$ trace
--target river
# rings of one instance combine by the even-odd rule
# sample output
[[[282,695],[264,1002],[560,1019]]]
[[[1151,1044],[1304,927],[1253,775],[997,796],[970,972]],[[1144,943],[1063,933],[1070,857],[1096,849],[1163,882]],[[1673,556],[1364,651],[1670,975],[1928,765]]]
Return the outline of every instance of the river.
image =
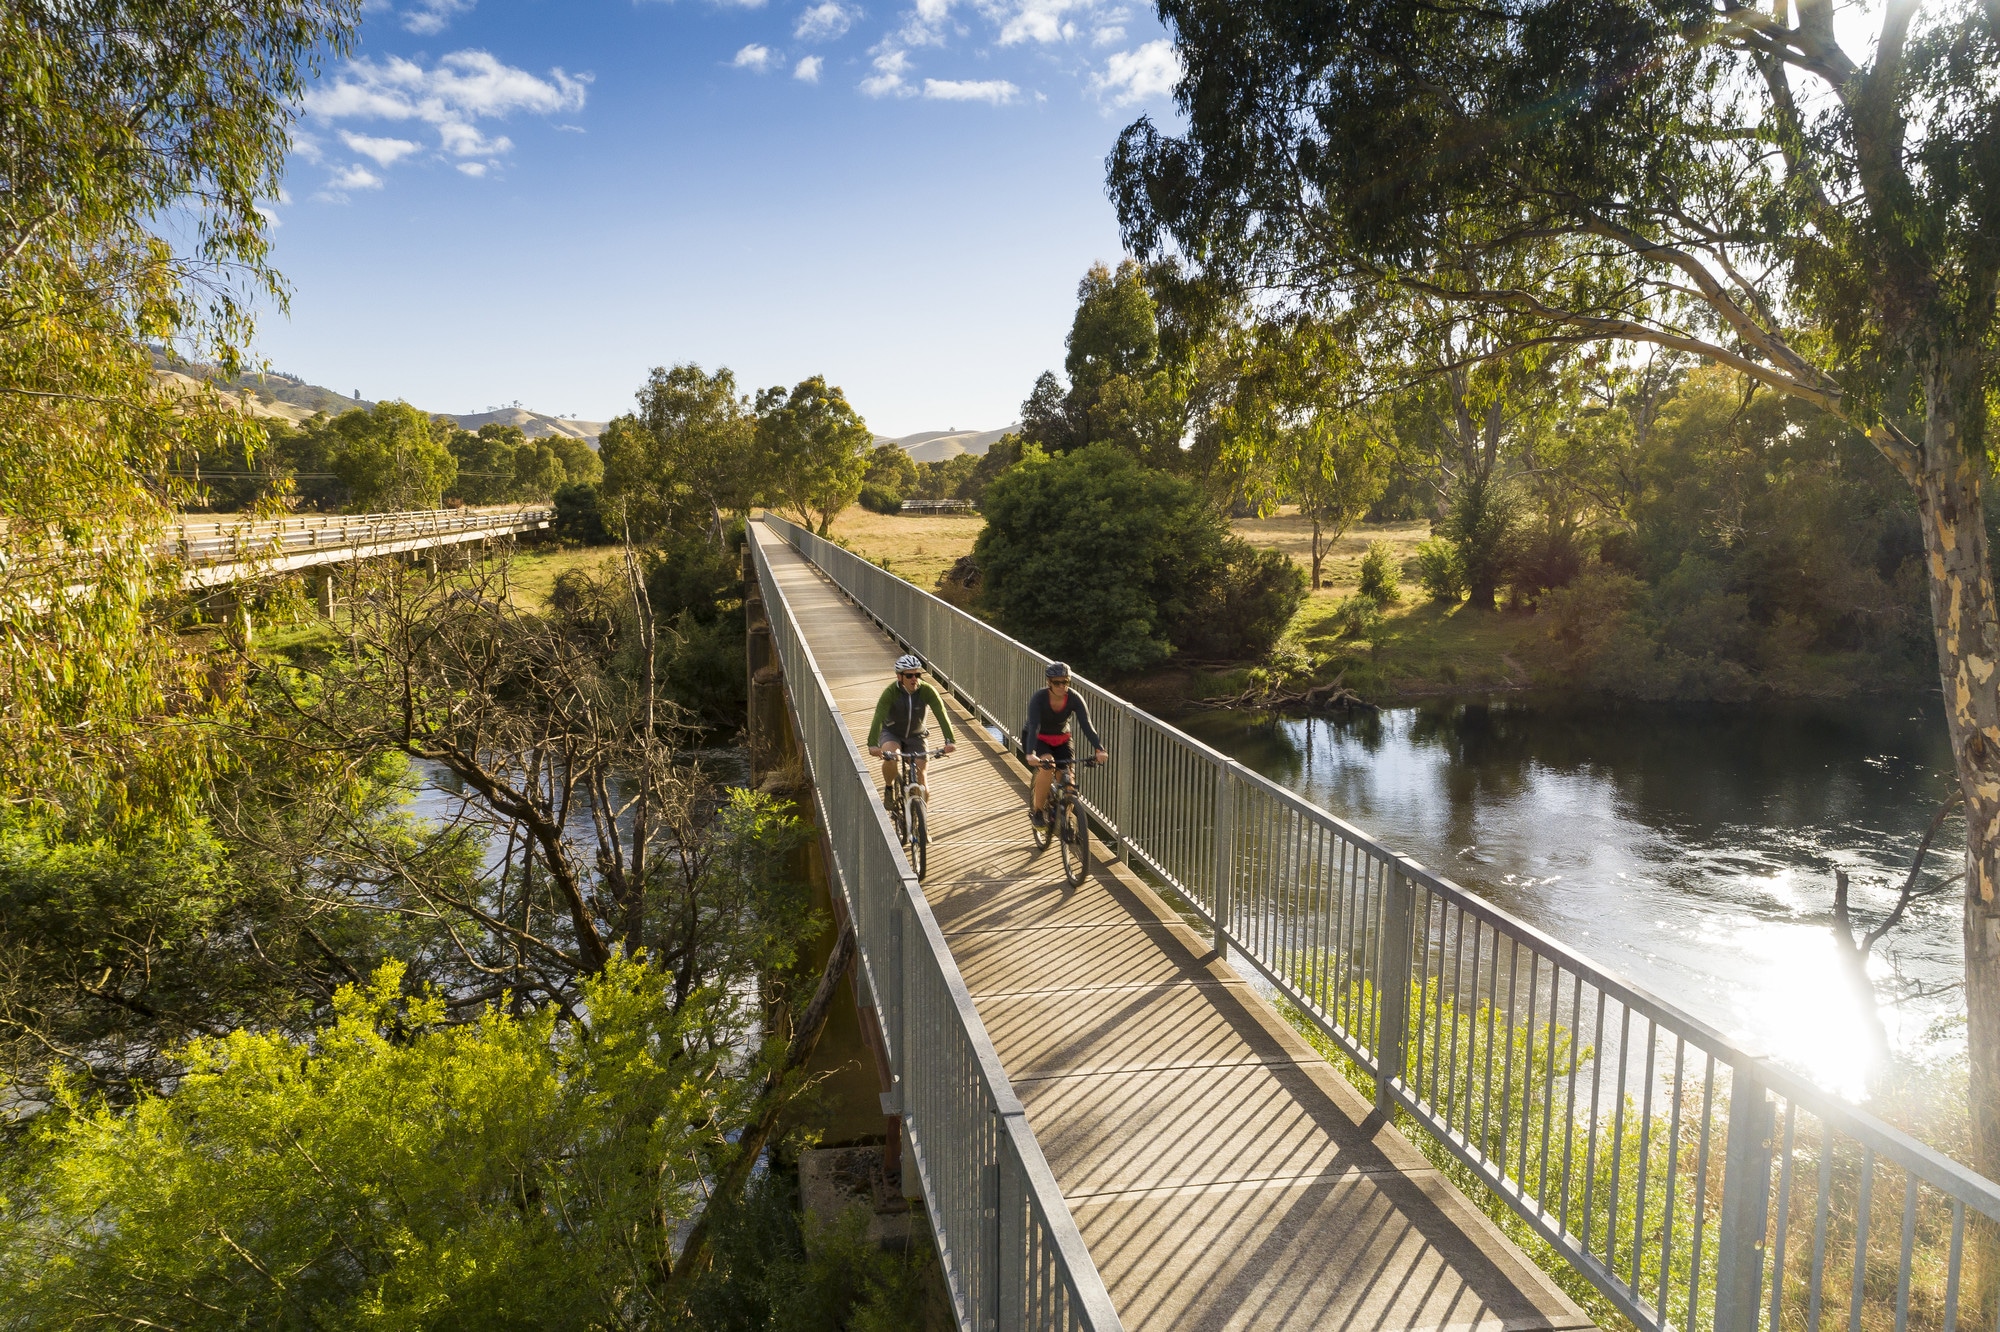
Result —
[[[1861,1098],[1888,1058],[1932,1059],[1962,1049],[1962,963],[1957,885],[1918,907],[1876,952],[1878,1037],[1830,935],[1834,868],[1849,871],[1854,908],[1871,924],[1891,907],[1924,830],[1949,789],[1950,757],[1941,710],[1934,699],[1906,697],[1728,707],[1620,704],[1509,696],[1438,700],[1327,720],[1203,712],[1177,721],[1192,734],[1577,949],[1604,966],[1848,1097]],[[1928,862],[1934,881],[1958,873],[1963,824],[1948,821]]]

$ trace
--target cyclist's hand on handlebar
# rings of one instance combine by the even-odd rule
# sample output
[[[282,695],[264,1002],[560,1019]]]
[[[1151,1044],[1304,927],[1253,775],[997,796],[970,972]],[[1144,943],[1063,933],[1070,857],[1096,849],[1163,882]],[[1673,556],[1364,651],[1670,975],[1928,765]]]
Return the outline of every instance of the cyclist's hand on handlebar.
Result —
[[[867,747],[866,751],[869,755],[878,757],[882,755],[882,747],[878,745],[872,745]]]
[[[1101,766],[1107,763],[1109,758],[1108,751],[1100,748],[1095,751],[1092,762],[1097,766]]]
[[[942,755],[949,755],[953,753],[956,747],[955,743],[948,742],[941,747],[938,752]]]

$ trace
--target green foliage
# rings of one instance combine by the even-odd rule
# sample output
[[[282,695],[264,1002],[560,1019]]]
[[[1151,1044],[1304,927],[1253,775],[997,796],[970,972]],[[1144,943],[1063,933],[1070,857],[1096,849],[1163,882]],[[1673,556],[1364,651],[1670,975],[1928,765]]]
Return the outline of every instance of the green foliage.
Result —
[[[864,483],[860,490],[858,498],[862,507],[878,514],[893,515],[901,511],[904,496],[876,483]]]
[[[707,1037],[708,1002],[674,1004],[668,976],[621,957],[581,986],[586,1022],[561,1020],[553,1007],[522,1017],[492,1006],[473,1023],[450,1024],[441,995],[406,993],[399,964],[335,996],[335,1024],[312,1041],[241,1031],[188,1046],[173,1096],[146,1096],[127,1112],[91,1103],[67,1088],[33,1127],[39,1168],[4,1200],[0,1301],[21,1329],[146,1320],[186,1328],[383,1325],[476,1328],[582,1328],[663,1323],[662,1267],[670,1260],[674,1225],[699,1205],[701,1176],[749,1106],[750,1081],[724,1075],[735,1054]]]
[[[1362,593],[1341,600],[1325,622],[1334,637],[1353,640],[1372,640],[1385,622],[1380,602]]]
[[[564,483],[553,495],[554,515],[552,528],[556,536],[563,541],[585,546],[605,545],[611,538],[604,525],[598,486],[591,483]]]
[[[1451,544],[1471,608],[1493,610],[1496,590],[1510,578],[1520,554],[1521,503],[1511,491],[1489,476],[1465,476],[1453,490],[1447,515],[1438,532]]]
[[[671,620],[686,612],[703,624],[714,623],[730,603],[741,601],[742,568],[736,556],[691,533],[671,533],[645,555],[645,586],[655,616]]]
[[[1381,606],[1393,605],[1401,600],[1400,565],[1391,546],[1386,541],[1370,541],[1360,567],[1359,595]]]
[[[1228,547],[1224,569],[1202,610],[1186,618],[1177,628],[1172,640],[1177,648],[1197,655],[1232,659],[1262,656],[1280,639],[1306,596],[1306,574],[1280,551],[1254,548],[1232,538]]]
[[[615,533],[629,523],[634,539],[647,538],[680,525],[704,528],[718,541],[728,515],[745,513],[760,490],[754,453],[755,423],[748,401],[739,392],[732,372],[724,366],[711,375],[692,362],[653,370],[639,394],[640,412],[613,420],[600,436],[603,502]]]
[[[195,725],[231,699],[232,673],[207,667],[147,600],[177,590],[177,579],[154,558],[160,526],[192,488],[172,475],[206,453],[257,453],[265,431],[225,406],[209,386],[156,382],[148,344],[172,339],[182,351],[234,371],[241,364],[260,302],[284,305],[285,287],[270,263],[268,203],[278,195],[294,118],[322,58],[346,50],[359,21],[358,3],[274,3],[193,11],[174,5],[21,3],[0,8],[0,328],[0,527],[6,530],[0,601],[0,781],[12,802],[60,803],[73,814],[112,820],[158,813],[189,818],[213,756]]]
[[[1433,536],[1418,544],[1414,554],[1419,582],[1433,601],[1454,606],[1465,595],[1465,575],[1457,548],[1449,541],[1439,536]]]
[[[875,447],[869,454],[863,483],[900,495],[911,493],[918,484],[919,466],[902,447],[894,444],[883,444]]]
[[[834,1224],[821,1226],[799,1216],[795,1175],[776,1168],[753,1180],[739,1203],[720,1212],[712,1232],[713,1265],[687,1294],[690,1321],[704,1332],[914,1332],[929,1325],[925,1286],[929,1247],[921,1242],[909,1258],[887,1253],[866,1239],[866,1211],[858,1207]]]
[[[345,509],[360,513],[436,509],[456,477],[458,462],[446,445],[455,428],[442,418],[435,420],[404,402],[381,402],[370,408],[347,412],[329,421],[316,421],[307,432],[320,437],[307,446],[322,454],[329,469],[345,488]]]
[[[982,599],[1002,627],[1036,647],[1094,672],[1133,671],[1156,664],[1178,648],[1241,656],[1269,648],[1303,594],[1301,576],[1230,535],[1223,521],[1193,482],[1145,468],[1115,446],[1100,443],[1057,458],[1031,456],[1002,474],[985,492],[986,522],[973,556],[984,577]]]
[[[756,439],[766,498],[824,537],[833,517],[856,500],[867,470],[873,436],[837,386],[829,386],[823,376],[813,376],[788,391],[778,386],[758,393]]]

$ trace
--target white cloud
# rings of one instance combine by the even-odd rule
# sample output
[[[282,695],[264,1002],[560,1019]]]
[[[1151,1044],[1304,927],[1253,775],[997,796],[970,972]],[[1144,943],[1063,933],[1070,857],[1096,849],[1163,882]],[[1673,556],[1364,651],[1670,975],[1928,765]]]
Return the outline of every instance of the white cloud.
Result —
[[[389,167],[402,158],[420,151],[421,145],[413,141],[394,138],[373,137],[342,130],[339,135],[351,151],[372,159],[381,167]]]
[[[958,81],[925,79],[922,96],[930,100],[963,101],[982,101],[997,105],[1008,104],[1020,91],[1013,83],[1003,80],[971,81]]]
[[[859,11],[851,11],[835,0],[824,0],[802,12],[794,29],[794,35],[799,39],[809,41],[834,40],[845,34],[851,26]]]
[[[383,121],[427,124],[436,131],[440,149],[452,157],[490,159],[511,151],[512,143],[505,135],[488,135],[476,122],[523,112],[545,115],[581,110],[592,76],[552,69],[546,79],[505,64],[483,50],[465,50],[445,55],[430,68],[398,56],[379,62],[367,57],[350,60],[336,74],[307,92],[303,109],[318,121]],[[340,138],[353,150],[385,168],[419,150],[419,145],[407,139],[363,135],[342,129]],[[328,189],[380,188],[382,179],[357,166],[337,174]],[[294,134],[294,146],[307,161],[320,161],[322,146],[308,134]]]
[[[283,225],[280,217],[274,209],[260,205],[254,205],[255,211],[264,218],[267,224],[275,230]]]
[[[900,50],[891,49],[878,54],[872,63],[876,73],[863,80],[860,86],[861,91],[872,97],[879,97],[891,93],[910,95],[902,76],[908,71],[910,62],[906,53]]]
[[[489,168],[489,164],[480,162],[462,162],[456,165],[458,170],[468,176],[478,178],[485,176]]]
[[[433,35],[443,31],[453,18],[474,8],[477,0],[418,0],[417,4],[403,12],[402,25],[409,32],[421,35]]]
[[[753,43],[744,46],[736,53],[731,63],[735,68],[747,68],[761,72],[769,68],[773,59],[773,53],[770,48],[760,44]]]
[[[1121,107],[1170,95],[1184,74],[1180,59],[1169,40],[1159,39],[1145,44],[1131,51],[1115,53],[1108,58],[1104,73],[1092,77],[1091,86],[1101,99],[1108,99],[1112,105]]]
[[[1121,24],[1111,24],[1095,29],[1092,34],[1092,46],[1101,46],[1114,44],[1124,39],[1127,29]]]
[[[329,182],[328,189],[335,191],[344,191],[352,189],[379,189],[384,185],[384,179],[359,164],[354,164],[341,169]]]
[[[1045,44],[1073,40],[1077,32],[1076,25],[1063,17],[1071,9],[1089,9],[1088,0],[1020,0],[1019,6],[1002,25],[998,42],[1004,46],[1029,41]]]
[[[818,83],[823,63],[822,58],[816,55],[802,58],[796,64],[792,75],[795,79],[811,83]]]

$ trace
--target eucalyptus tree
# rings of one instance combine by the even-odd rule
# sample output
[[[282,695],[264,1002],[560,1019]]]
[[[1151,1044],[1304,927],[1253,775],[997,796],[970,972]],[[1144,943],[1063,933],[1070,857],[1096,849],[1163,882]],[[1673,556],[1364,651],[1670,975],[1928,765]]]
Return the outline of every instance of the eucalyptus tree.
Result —
[[[1141,255],[1176,246],[1210,272],[1303,300],[1340,302],[1387,286],[1526,324],[1537,338],[1677,349],[1733,369],[1761,387],[1818,408],[1866,435],[1913,492],[1921,517],[1934,635],[1955,763],[1968,811],[1964,924],[1976,1165],[2000,1178],[2000,615],[1984,526],[2000,251],[2000,7],[1976,0],[1889,0],[1849,27],[1830,0],[1519,0],[1410,6],[1386,0],[1160,0],[1186,72],[1176,97],[1189,122],[1178,137],[1143,119],[1124,130],[1108,166],[1127,241]],[[1514,280],[1492,285],[1432,264],[1448,240],[1521,262]]]
[[[706,529],[712,542],[722,543],[727,516],[746,513],[758,492],[752,456],[756,421],[747,398],[738,391],[732,370],[722,366],[711,374],[691,362],[653,369],[638,394],[639,412],[612,421],[600,438],[603,500],[616,523],[628,524],[633,536],[653,536],[675,528],[698,525]]]
[[[828,386],[823,376],[812,376],[788,391],[777,385],[758,394],[756,440],[766,499],[825,536],[833,518],[857,499],[866,472],[874,436],[838,386]]]
[[[263,0],[259,3],[22,0],[0,8],[0,370],[0,519],[5,531],[0,577],[0,770],[13,797],[46,795],[79,810],[172,804],[191,809],[204,771],[196,745],[151,731],[140,744],[133,729],[144,719],[197,716],[215,697],[181,645],[146,613],[156,534],[175,492],[175,460],[255,440],[256,429],[202,388],[175,394],[154,380],[147,342],[169,341],[232,372],[240,363],[257,301],[283,306],[286,290],[270,259],[268,205],[278,197],[292,121],[319,59],[347,48],[359,17],[356,0]]]

